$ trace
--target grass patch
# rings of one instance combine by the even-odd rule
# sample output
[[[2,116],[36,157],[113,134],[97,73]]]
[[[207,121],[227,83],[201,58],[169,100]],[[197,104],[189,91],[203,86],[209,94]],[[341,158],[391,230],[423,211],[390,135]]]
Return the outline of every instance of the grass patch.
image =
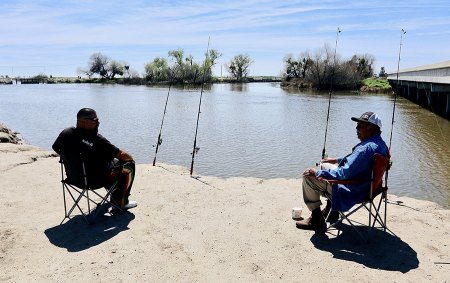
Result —
[[[373,78],[368,78],[363,80],[363,86],[365,86],[370,89],[375,88],[383,90],[390,90],[391,88],[391,87],[387,79]]]

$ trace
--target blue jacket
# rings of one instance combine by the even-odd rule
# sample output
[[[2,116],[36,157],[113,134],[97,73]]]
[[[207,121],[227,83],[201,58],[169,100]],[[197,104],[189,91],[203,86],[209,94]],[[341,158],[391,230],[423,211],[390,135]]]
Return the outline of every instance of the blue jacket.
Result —
[[[342,158],[338,158],[338,165],[337,169],[318,170],[315,177],[322,177],[326,179],[339,180],[364,180],[363,182],[355,184],[333,184],[332,189],[332,209],[343,212],[347,211],[365,196],[370,186],[372,169],[373,157],[376,152],[385,156],[389,156],[389,150],[379,134],[377,134],[365,140],[358,144],[352,149],[352,153]]]

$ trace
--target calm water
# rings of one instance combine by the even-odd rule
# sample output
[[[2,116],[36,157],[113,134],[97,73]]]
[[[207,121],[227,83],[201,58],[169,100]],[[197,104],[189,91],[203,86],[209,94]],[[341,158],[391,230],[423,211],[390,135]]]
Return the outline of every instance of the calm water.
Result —
[[[288,92],[280,88],[278,84],[255,83],[244,85],[216,84],[204,91],[197,142],[200,149],[195,159],[195,172],[199,174],[221,176],[250,176],[262,178],[275,178],[280,177],[297,178],[302,170],[318,161],[323,147],[328,94],[311,94]],[[0,121],[22,134],[27,142],[48,149],[63,128],[74,125],[77,111],[83,107],[91,107],[97,110],[101,122],[99,131],[116,145],[129,151],[139,163],[152,163],[163,110],[168,88],[160,87],[61,84],[63,85],[14,85],[0,86]],[[389,180],[390,189],[393,194],[431,200],[450,208],[450,146],[450,122],[439,117],[400,97],[397,103],[392,145],[393,165]],[[341,156],[347,154],[358,141],[355,130],[356,124],[350,120],[350,116],[360,116],[363,111],[375,111],[381,116],[383,123],[383,137],[388,144],[391,126],[393,95],[356,95],[348,93],[334,94],[331,104],[330,121],[326,147],[329,156]],[[170,95],[162,136],[163,141],[156,161],[190,167],[200,90],[193,88],[172,89]]]

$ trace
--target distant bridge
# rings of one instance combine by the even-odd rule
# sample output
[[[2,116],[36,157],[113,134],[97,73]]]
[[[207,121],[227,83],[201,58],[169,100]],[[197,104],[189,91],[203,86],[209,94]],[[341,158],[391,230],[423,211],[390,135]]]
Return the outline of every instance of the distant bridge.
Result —
[[[41,78],[17,78],[19,79],[15,79],[16,81],[16,85],[19,81],[22,84],[35,84],[44,83],[47,81]]]
[[[444,62],[406,69],[399,71],[398,76],[398,94],[426,108],[435,113],[450,119],[450,60]],[[397,91],[397,73],[388,73],[388,79],[394,91]]]

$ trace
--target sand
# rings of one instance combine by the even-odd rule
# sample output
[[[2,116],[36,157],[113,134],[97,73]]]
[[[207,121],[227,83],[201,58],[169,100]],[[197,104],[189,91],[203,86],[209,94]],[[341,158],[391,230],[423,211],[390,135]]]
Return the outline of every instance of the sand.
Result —
[[[450,212],[431,202],[389,195],[388,214],[388,226],[399,237],[383,232],[374,231],[369,243],[363,243],[349,225],[342,225],[341,235],[298,230],[291,216],[291,208],[298,206],[305,207],[300,193],[301,179],[218,178],[206,176],[190,177],[187,168],[164,164],[151,165],[139,164],[131,198],[139,202],[137,208],[118,214],[100,216],[93,225],[87,225],[79,215],[59,225],[64,216],[60,169],[57,155],[29,145],[0,144],[0,281],[11,282],[257,282],[450,282]],[[353,218],[363,220],[367,215],[361,211]]]

